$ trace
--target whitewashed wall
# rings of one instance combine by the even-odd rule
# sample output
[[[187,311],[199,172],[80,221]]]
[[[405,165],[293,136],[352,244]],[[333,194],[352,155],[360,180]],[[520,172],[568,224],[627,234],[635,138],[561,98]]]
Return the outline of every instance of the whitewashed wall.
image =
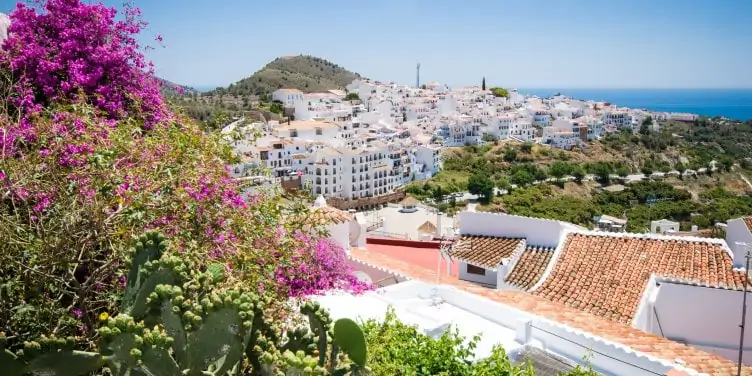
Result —
[[[371,279],[373,283],[379,282],[379,285],[384,286],[388,286],[407,281],[407,277],[398,274],[382,268],[380,268],[348,257],[347,263],[352,267],[353,271],[360,271],[368,275]]]
[[[741,291],[727,290],[664,282],[660,282],[654,307],[655,312],[649,309],[647,313],[653,315],[650,331],[658,335],[696,347],[736,362],[738,358],[743,295]],[[746,330],[745,337],[743,364],[752,366],[752,330]],[[752,307],[749,307],[746,316],[747,326],[752,325]],[[752,296],[748,296],[748,304],[752,306]]]
[[[490,236],[526,238],[529,245],[549,247],[556,247],[563,231],[570,227],[557,221],[516,216],[504,214],[499,214],[479,212],[470,212],[464,211],[459,214],[460,226],[460,234],[483,235]]]
[[[540,317],[524,311],[448,286],[436,287],[436,293],[445,301],[483,318],[516,331],[518,341],[524,344],[534,345],[572,360],[577,360],[589,355],[588,361],[596,371],[605,375],[628,375],[632,376],[645,375],[662,375],[674,368],[682,368],[668,360],[663,360],[637,352],[633,349]]]
[[[485,275],[481,275],[473,274],[467,272],[467,263],[461,261],[458,268],[459,272],[459,279],[471,282],[478,283],[494,287],[497,286],[497,273],[498,272],[486,269],[485,271]]]
[[[741,247],[736,245],[737,242],[744,242],[749,243],[752,247],[752,234],[742,219],[738,218],[727,221],[726,236],[726,242],[734,254],[734,266],[744,266],[745,258],[745,250]]]
[[[329,238],[333,240],[336,244],[343,248],[345,251],[349,250],[350,244],[350,222],[345,222],[336,224],[334,223],[327,226],[327,230],[329,233]]]

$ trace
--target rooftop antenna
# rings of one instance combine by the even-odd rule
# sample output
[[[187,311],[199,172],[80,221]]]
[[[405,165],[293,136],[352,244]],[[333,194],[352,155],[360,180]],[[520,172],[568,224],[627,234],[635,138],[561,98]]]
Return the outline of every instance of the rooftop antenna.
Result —
[[[441,261],[446,259],[447,263],[447,274],[451,273],[450,272],[450,263],[452,262],[451,257],[451,253],[455,239],[455,236],[447,237],[446,235],[442,235],[439,242],[439,248],[437,264],[437,284],[441,283],[440,282],[441,268]]]
[[[742,320],[740,327],[740,343],[738,355],[737,376],[741,376],[743,353],[744,339],[746,319],[747,302],[749,275],[749,265],[751,256],[750,251],[750,244],[743,242],[736,242],[736,245],[745,249],[745,258],[746,262],[745,269],[745,274],[743,290]]]
[[[417,63],[416,70],[416,88],[420,88],[420,63]]]

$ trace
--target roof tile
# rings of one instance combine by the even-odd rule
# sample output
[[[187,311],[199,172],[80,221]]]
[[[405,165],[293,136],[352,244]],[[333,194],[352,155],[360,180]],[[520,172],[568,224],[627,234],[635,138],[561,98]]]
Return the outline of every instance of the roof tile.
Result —
[[[522,253],[519,259],[512,270],[507,276],[505,280],[508,283],[525,290],[532,288],[540,279],[543,275],[554,253],[554,249],[548,248],[528,247]]]
[[[493,237],[489,236],[469,235],[462,235],[453,246],[451,253],[452,257],[466,262],[471,264],[489,269],[496,269],[502,260],[511,257],[514,252],[525,240],[521,238]]]
[[[752,216],[748,217],[743,218],[745,224],[748,229],[752,232]]]
[[[359,249],[352,249],[350,256],[358,260],[387,269],[410,278],[430,283],[439,283],[450,285],[495,301],[592,334],[611,341],[625,345],[643,353],[668,361],[681,360],[687,368],[712,375],[736,375],[736,365],[732,362],[716,355],[633,328],[627,325],[616,323],[595,315],[583,312],[523,291],[495,290],[482,287],[445,275],[437,276],[436,271],[404,262],[382,254],[369,252]],[[743,367],[741,375],[752,376],[752,367]]]
[[[540,287],[531,293],[623,324],[631,323],[650,276],[654,274],[712,286],[741,289],[743,285],[743,274],[732,270],[733,261],[721,245],[708,242],[690,240],[622,237],[573,233],[567,236],[564,245],[551,273]]]

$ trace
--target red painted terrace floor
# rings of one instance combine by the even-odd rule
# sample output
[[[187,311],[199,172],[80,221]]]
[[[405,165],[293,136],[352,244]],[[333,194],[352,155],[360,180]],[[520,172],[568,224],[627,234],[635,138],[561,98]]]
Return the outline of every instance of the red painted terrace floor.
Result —
[[[369,252],[381,254],[407,263],[413,265],[422,267],[431,270],[436,270],[439,256],[438,245],[436,242],[436,248],[425,248],[425,245],[421,244],[421,247],[409,246],[407,241],[404,245],[388,244],[376,244],[368,242],[365,249]],[[450,263],[450,276],[458,277],[458,262]],[[441,275],[446,275],[446,269],[447,261],[441,259]]]

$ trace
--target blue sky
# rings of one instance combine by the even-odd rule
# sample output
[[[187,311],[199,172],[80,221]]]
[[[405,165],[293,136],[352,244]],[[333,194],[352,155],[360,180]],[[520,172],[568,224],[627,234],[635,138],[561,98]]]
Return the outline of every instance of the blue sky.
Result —
[[[156,63],[158,75],[178,83],[197,86],[225,85],[250,75],[277,56],[309,54],[325,58],[367,77],[412,84],[415,80],[415,64],[420,61],[422,82],[435,81],[452,85],[479,84],[483,75],[490,85],[528,88],[752,88],[752,21],[752,1],[748,0],[529,0],[521,1],[499,0],[379,0],[375,1],[299,0],[271,1],[253,0],[134,0],[151,26],[142,38],[146,41],[161,33],[165,46],[147,54]],[[7,12],[13,8],[15,1],[0,0],[0,11]],[[107,4],[118,5],[121,1],[105,0]]]

